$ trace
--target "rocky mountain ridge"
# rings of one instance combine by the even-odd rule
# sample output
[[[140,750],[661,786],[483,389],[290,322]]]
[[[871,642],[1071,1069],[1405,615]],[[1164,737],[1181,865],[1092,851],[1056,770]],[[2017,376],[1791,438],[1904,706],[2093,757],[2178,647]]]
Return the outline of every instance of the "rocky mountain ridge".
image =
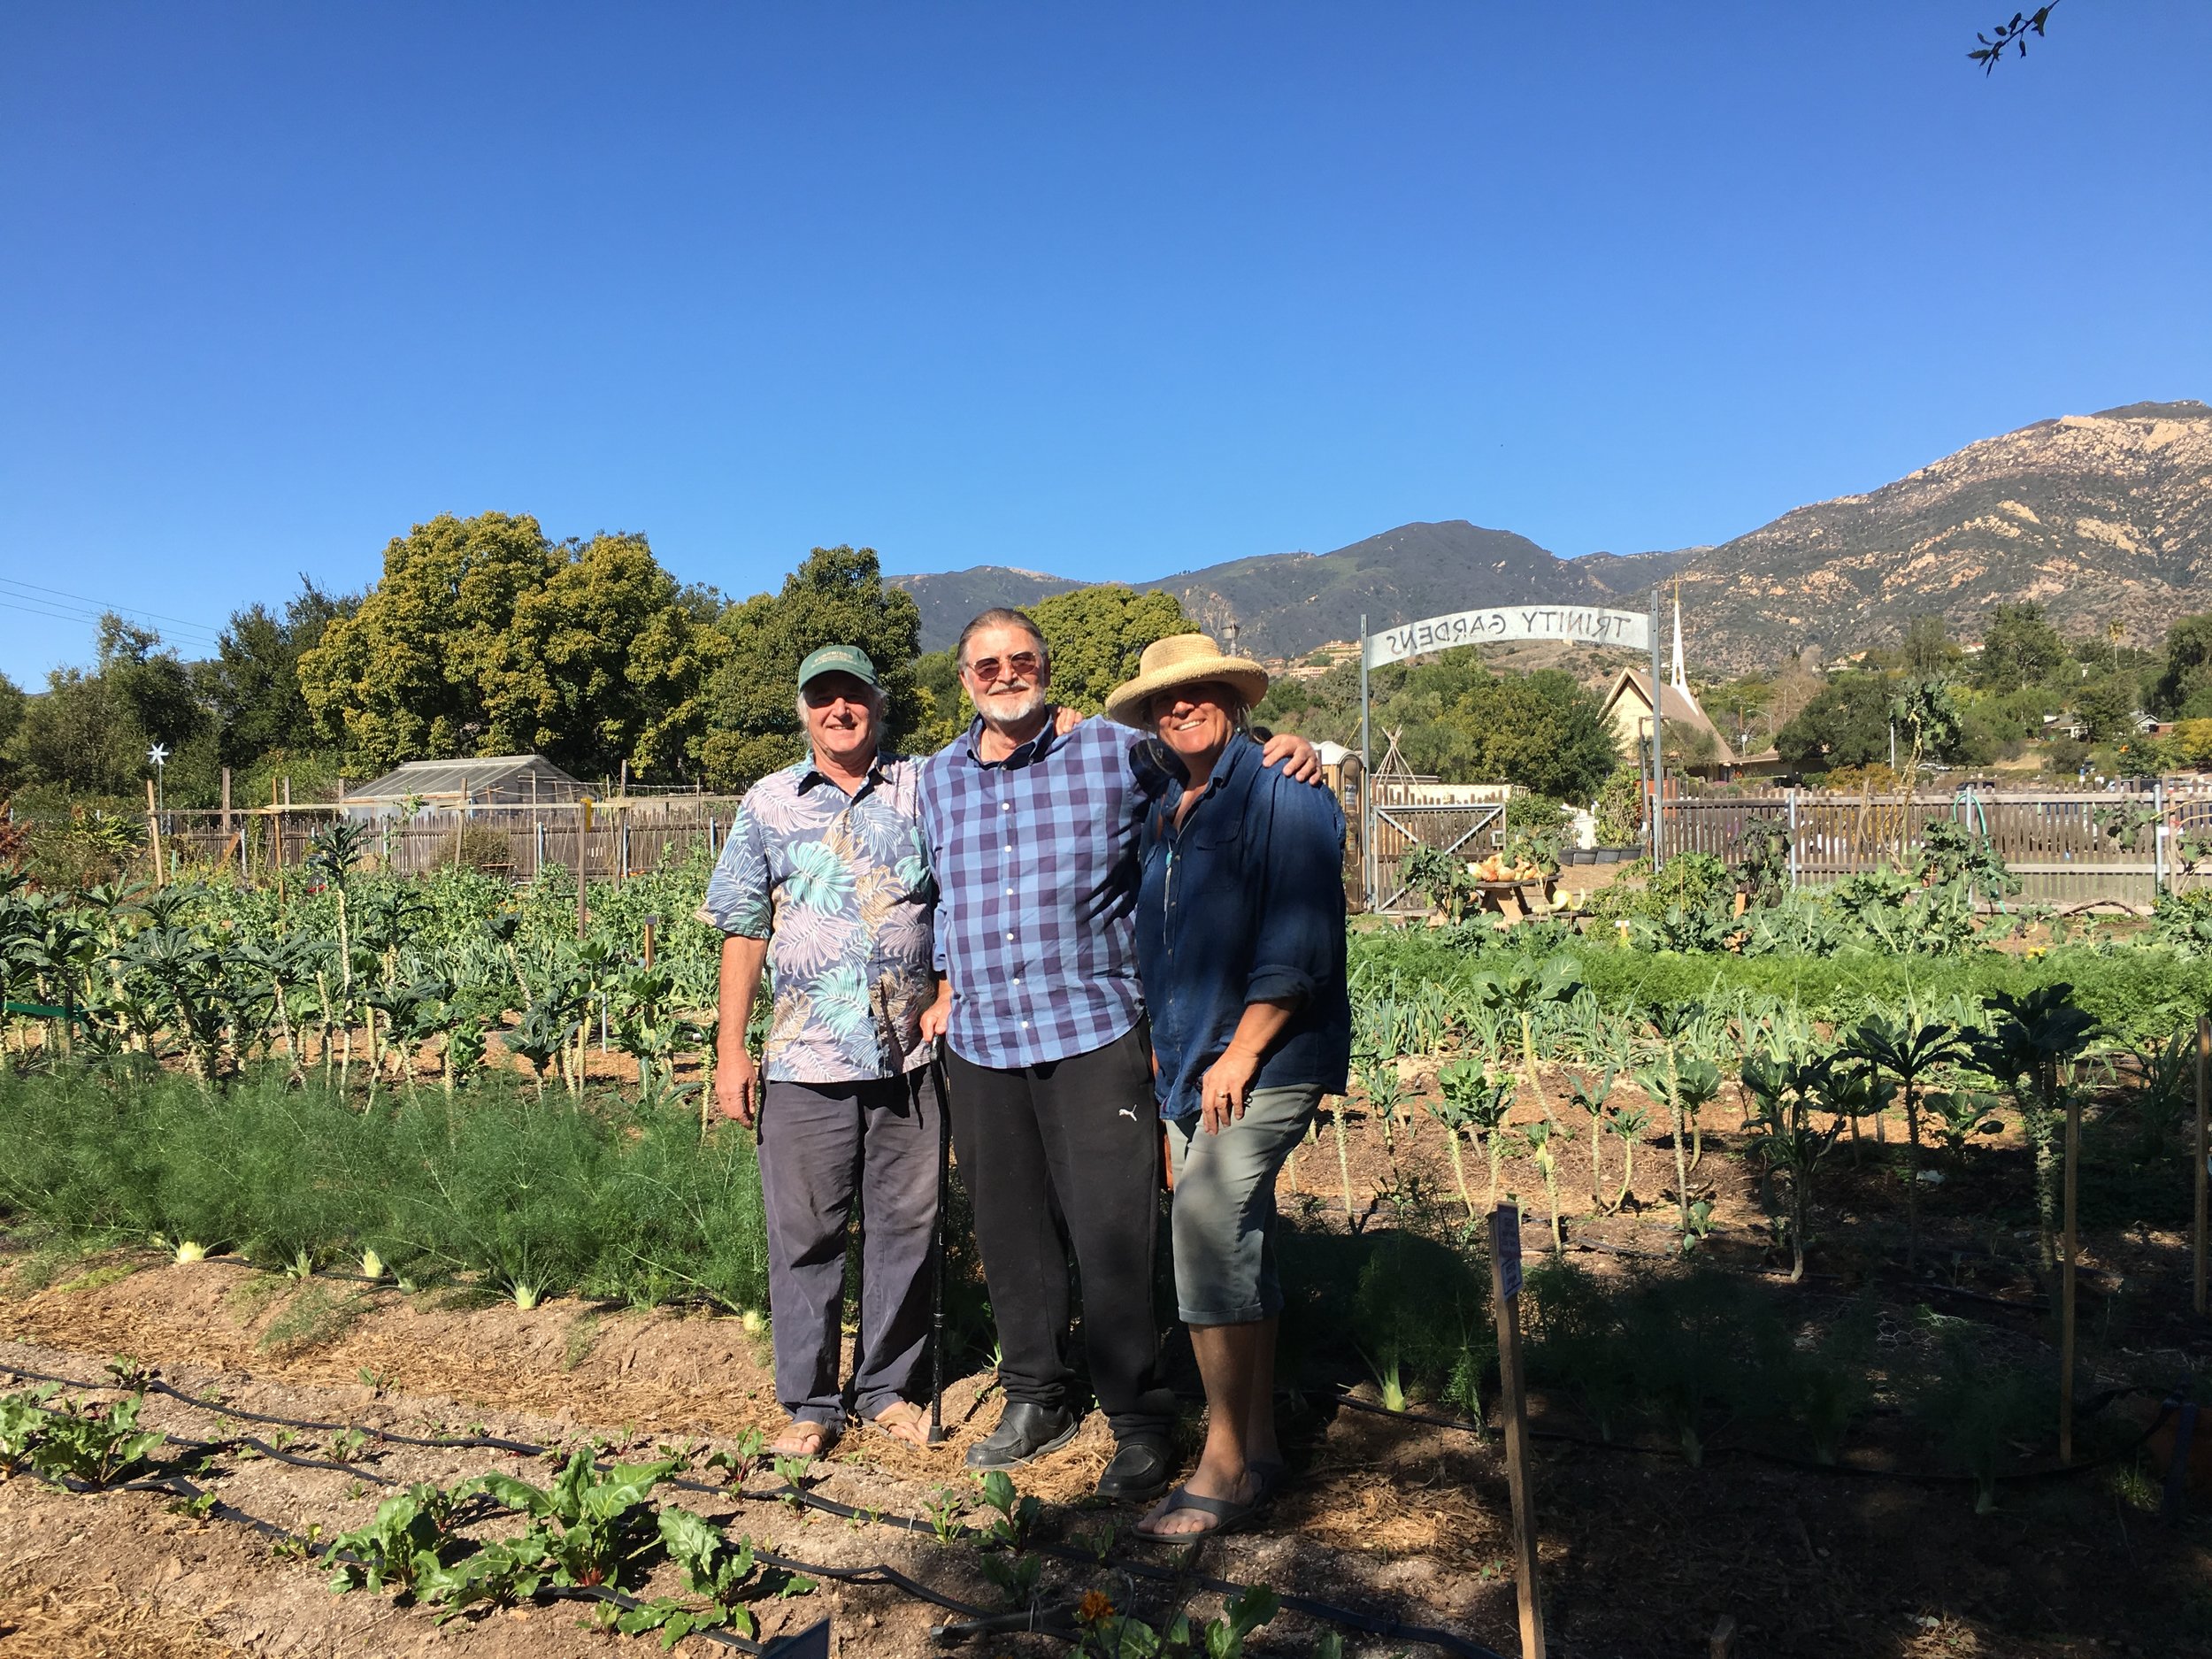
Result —
[[[1136,584],[1175,593],[1188,612],[1213,630],[1235,617],[1244,649],[1287,658],[1356,634],[1363,613],[1372,629],[1445,611],[1532,601],[1638,607],[1655,583],[1679,579],[1688,655],[1708,672],[1739,672],[1778,664],[1814,639],[1829,657],[1893,641],[1916,614],[1942,614],[1955,639],[1976,640],[1997,603],[2039,601],[2063,632],[2102,635],[2114,626],[2139,644],[2155,641],[2176,615],[2212,608],[2212,407],[2190,402],[2135,403],[2091,415],[2053,418],[1975,443],[1871,492],[1808,504],[1717,547],[1562,559],[1523,536],[1458,520],[1405,525],[1325,554],[1286,553],[1244,558]],[[981,567],[973,571],[892,579],[922,606],[925,649],[949,646],[964,619],[988,603],[1024,603],[1081,584],[1031,572]]]

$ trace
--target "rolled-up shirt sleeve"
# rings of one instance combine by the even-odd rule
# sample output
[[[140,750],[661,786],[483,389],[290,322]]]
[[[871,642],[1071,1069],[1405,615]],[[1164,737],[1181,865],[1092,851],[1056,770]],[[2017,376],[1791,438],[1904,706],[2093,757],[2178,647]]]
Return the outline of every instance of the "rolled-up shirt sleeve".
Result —
[[[763,940],[771,934],[772,917],[771,870],[760,824],[745,803],[741,803],[728,837],[713,870],[699,914],[703,920],[726,934]]]
[[[1265,1001],[1298,1004],[1312,997],[1325,976],[1333,972],[1336,949],[1344,925],[1341,873],[1343,826],[1340,813],[1329,790],[1288,782],[1271,773],[1255,798],[1244,827],[1265,849],[1256,943],[1245,994],[1246,1003]]]

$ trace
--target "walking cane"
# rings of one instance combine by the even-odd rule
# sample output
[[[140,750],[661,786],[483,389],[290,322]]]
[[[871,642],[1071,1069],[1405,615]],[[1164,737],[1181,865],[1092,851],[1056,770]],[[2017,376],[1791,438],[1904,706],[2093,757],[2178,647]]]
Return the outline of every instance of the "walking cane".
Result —
[[[931,1062],[940,1107],[940,1149],[938,1176],[938,1202],[933,1250],[933,1278],[932,1342],[933,1388],[927,1444],[941,1445],[946,1438],[941,1415],[945,1379],[945,1333],[946,1231],[949,1189],[950,1151],[947,1071],[941,1055]]]

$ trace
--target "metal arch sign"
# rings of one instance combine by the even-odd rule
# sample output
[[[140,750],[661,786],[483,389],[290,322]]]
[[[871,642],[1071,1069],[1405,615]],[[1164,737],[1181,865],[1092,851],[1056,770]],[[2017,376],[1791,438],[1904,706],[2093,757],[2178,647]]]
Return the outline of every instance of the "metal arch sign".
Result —
[[[1474,610],[1436,616],[1365,636],[1363,641],[1363,664],[1370,669],[1425,653],[1462,646],[1517,641],[1550,641],[1640,650],[1649,649],[1653,637],[1651,618],[1643,613],[1578,606],[1516,605]]]

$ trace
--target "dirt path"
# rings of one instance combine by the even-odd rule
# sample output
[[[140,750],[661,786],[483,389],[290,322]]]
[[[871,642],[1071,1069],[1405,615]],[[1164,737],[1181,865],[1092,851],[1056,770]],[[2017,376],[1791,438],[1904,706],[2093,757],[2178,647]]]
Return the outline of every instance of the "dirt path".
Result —
[[[1697,1654],[1721,1614],[1738,1620],[1740,1655],[2212,1655],[2212,1526],[2159,1525],[2115,1471],[2010,1489],[1997,1515],[1978,1517],[1956,1485],[1841,1479],[1721,1455],[1693,1471],[1675,1458],[1543,1440],[1537,1478],[1553,1651],[1566,1659],[1639,1659]],[[180,1267],[139,1257],[81,1263],[44,1289],[0,1288],[0,1366],[97,1380],[106,1359],[129,1353],[200,1404],[150,1395],[146,1421],[176,1435],[211,1439],[247,1426],[224,1407],[426,1436],[483,1432],[548,1445],[600,1439],[613,1455],[646,1456],[682,1440],[726,1446],[747,1428],[777,1423],[763,1344],[733,1320],[553,1302],[527,1311],[315,1280],[301,1285],[219,1260]],[[366,1594],[331,1595],[323,1572],[239,1526],[177,1513],[155,1494],[61,1494],[21,1478],[0,1483],[0,1655],[514,1655],[657,1652],[590,1628],[574,1604],[541,1605],[449,1622]],[[1461,1633],[1507,1652],[1514,1647],[1504,1476],[1494,1441],[1308,1397],[1288,1423],[1299,1477],[1263,1532],[1210,1544],[1199,1570]],[[227,1502],[294,1532],[362,1525],[388,1482],[451,1480],[500,1466],[542,1482],[551,1465],[487,1452],[382,1445],[348,1471],[227,1459],[208,1486]],[[886,1563],[961,1601],[1000,1606],[972,1547],[786,1507],[753,1479],[755,1494],[676,1493],[673,1499],[794,1557],[843,1568]],[[969,1377],[948,1394],[953,1447],[930,1453],[856,1434],[821,1467],[820,1494],[861,1509],[915,1516],[949,1486],[971,1520],[979,1508],[958,1453],[995,1421],[997,1404]],[[767,1634],[831,1614],[841,1654],[920,1659],[940,1613],[882,1586],[833,1586],[766,1609]],[[1135,1516],[1085,1502],[1111,1443],[1094,1415],[1073,1445],[1019,1476],[1021,1490],[1046,1499],[1045,1540],[1080,1542]],[[1053,1563],[1045,1585],[1056,1600],[1095,1586],[1141,1610],[1162,1608],[1161,1587],[1113,1571]],[[1310,1654],[1323,1627],[1285,1614],[1250,1646],[1255,1655]],[[1044,1638],[994,1637],[959,1650],[987,1656],[1066,1652]],[[1369,1659],[1432,1649],[1353,1636],[1345,1650]],[[1574,1412],[1539,1402],[1539,1428],[1585,1434]],[[304,1433],[289,1449],[319,1456],[330,1436]]]

